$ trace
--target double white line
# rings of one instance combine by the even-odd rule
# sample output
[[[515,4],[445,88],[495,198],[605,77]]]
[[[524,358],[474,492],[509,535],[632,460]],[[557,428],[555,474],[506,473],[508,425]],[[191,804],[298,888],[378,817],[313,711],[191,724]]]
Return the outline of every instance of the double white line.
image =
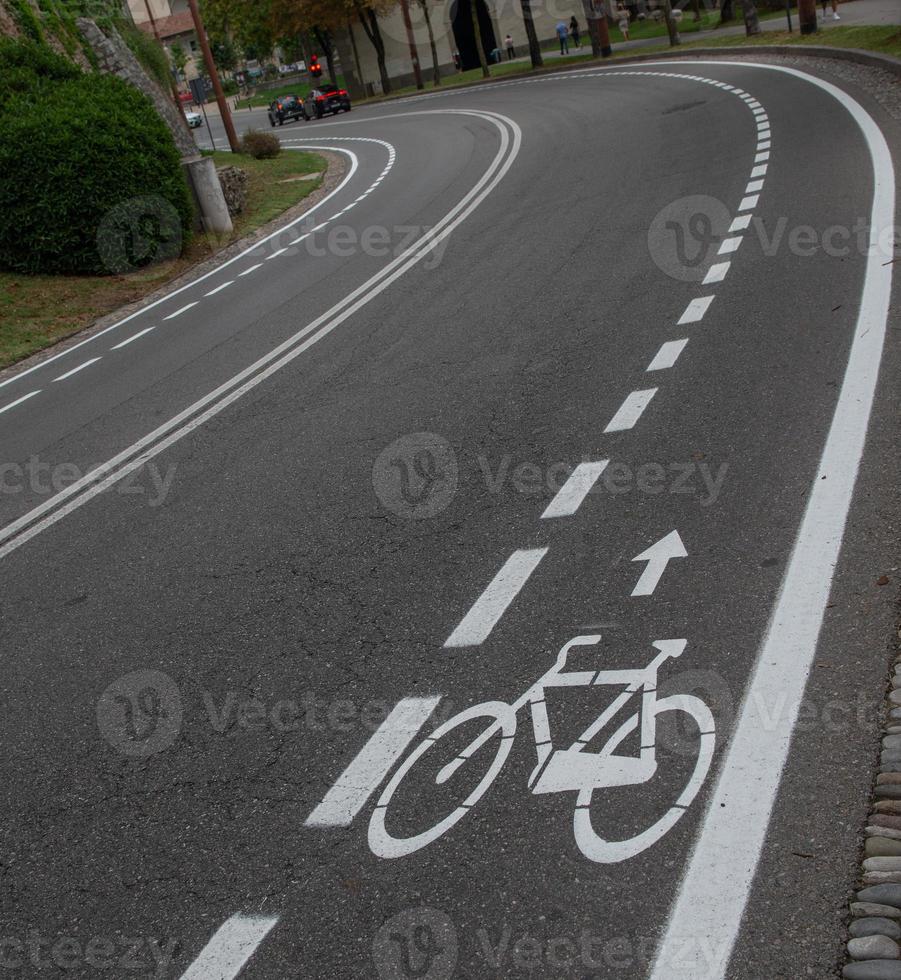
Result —
[[[458,203],[426,233],[377,273],[316,319],[267,354],[159,427],[42,504],[0,530],[0,560],[110,487],[189,434],[288,364],[335,329],[428,255],[437,244],[452,233],[482,202],[502,180],[518,155],[521,144],[521,130],[514,121],[500,114],[478,110],[448,109],[406,113],[402,115],[461,115],[477,117],[495,126],[499,132],[500,148],[485,173]]]

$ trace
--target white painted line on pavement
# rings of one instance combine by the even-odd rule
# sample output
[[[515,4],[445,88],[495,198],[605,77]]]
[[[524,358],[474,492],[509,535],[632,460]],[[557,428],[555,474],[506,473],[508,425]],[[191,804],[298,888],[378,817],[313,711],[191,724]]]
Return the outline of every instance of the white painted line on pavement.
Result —
[[[440,702],[440,696],[403,698],[394,708],[305,821],[306,827],[346,827],[352,825],[353,820],[384,779]]]
[[[0,529],[0,560],[136,470],[215,416],[276,373],[334,330],[427,256],[472,214],[508,173],[519,153],[523,135],[518,124],[508,117],[486,110],[450,109],[446,110],[421,110],[410,114],[457,114],[484,119],[496,126],[500,135],[498,151],[482,176],[438,222],[367,280],[347,294],[332,307],[257,360],[142,438],[26,514]]]
[[[253,265],[238,274],[239,277],[243,277],[248,275],[252,273],[261,267],[263,263],[261,262]]]
[[[526,582],[549,549],[541,548],[514,551],[445,642],[444,648],[472,646],[483,642]]]
[[[40,393],[42,389],[38,389],[27,394],[0,408],[0,415],[12,409]]]
[[[718,263],[711,266],[702,282],[702,286],[723,281],[731,265],[730,261]]]
[[[237,914],[228,919],[217,931],[181,978],[181,980],[232,980],[237,977],[265,937],[278,922],[278,917]]]
[[[548,505],[539,519],[547,519],[574,515],[608,464],[609,460],[601,460],[592,462],[582,462],[576,467]]]
[[[766,163],[755,166],[752,170],[750,176],[752,178],[764,176],[767,172],[768,166]]]
[[[852,344],[831,424],[781,586],[744,697],[700,830],[653,965],[650,980],[723,980],[726,976],[766,836],[810,670],[814,660],[864,448],[886,334],[893,272],[877,245],[870,245]],[[824,79],[782,65],[714,62],[781,73],[809,83],[832,96],[847,110],[863,135],[872,163],[874,186],[870,218],[873,242],[895,222],[895,174],[890,150],[877,123],[849,94]]]
[[[677,323],[677,325],[683,325],[693,323],[702,320],[715,296],[707,296],[693,299],[689,304]]]
[[[768,160],[770,156],[769,150],[764,152],[759,152],[755,157],[755,163],[763,162]]]
[[[614,416],[603,431],[606,433],[628,430],[634,426],[656,393],[658,388],[633,391],[626,398]]]
[[[730,237],[723,240],[718,251],[718,255],[730,254],[736,252],[742,241],[743,236],[736,236],[734,237]]]
[[[206,298],[207,297],[212,296],[223,290],[234,283],[235,280],[230,280],[223,283],[209,291],[204,294]]]
[[[736,217],[732,222],[728,230],[729,232],[733,232],[747,229],[753,216],[749,214],[745,214]]]
[[[664,342],[645,371],[647,372],[667,369],[673,366],[684,349],[688,342],[688,338],[681,339]]]
[[[154,330],[155,330],[155,326],[151,326],[142,330],[110,348],[112,350],[119,350],[130,344],[141,337]]]
[[[740,211],[750,210],[756,207],[759,200],[759,195],[755,194],[744,197],[741,202],[738,209]]]
[[[745,190],[746,195],[761,191],[764,185],[764,180],[758,179],[749,182]]]
[[[197,305],[199,301],[194,301],[184,306],[172,313],[162,318],[165,320],[172,320]]]
[[[265,261],[269,261],[281,255],[287,251],[287,247],[282,247],[275,251],[266,258]]]
[[[84,362],[52,380],[54,383],[66,380],[102,359],[101,357],[97,357]]]

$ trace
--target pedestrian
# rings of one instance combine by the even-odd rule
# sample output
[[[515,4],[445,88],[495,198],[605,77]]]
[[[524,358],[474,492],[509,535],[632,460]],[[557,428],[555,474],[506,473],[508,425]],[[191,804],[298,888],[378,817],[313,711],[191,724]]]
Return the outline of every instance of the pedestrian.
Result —
[[[501,50],[496,46],[491,52],[490,56],[490,60],[494,63],[500,63],[502,60],[502,55]]]
[[[556,26],[556,31],[560,45],[560,52],[561,56],[568,54],[568,29],[566,25],[562,20]]]
[[[837,9],[838,4],[836,0],[831,0],[831,5],[833,13],[833,20],[840,20],[840,18]],[[825,20],[827,13],[827,0],[823,0],[823,16]]]
[[[580,36],[580,31],[578,22],[574,14],[572,15],[569,26],[570,33],[574,44],[577,49],[581,49]]]
[[[462,70],[461,59],[458,51],[454,49],[452,56],[455,68],[458,72]]]
[[[512,61],[516,56],[513,38],[509,32],[505,38],[505,43],[508,59]]]
[[[617,10],[617,16],[618,18],[617,25],[625,41],[629,41],[629,26],[630,24],[628,12],[624,9],[621,8]]]

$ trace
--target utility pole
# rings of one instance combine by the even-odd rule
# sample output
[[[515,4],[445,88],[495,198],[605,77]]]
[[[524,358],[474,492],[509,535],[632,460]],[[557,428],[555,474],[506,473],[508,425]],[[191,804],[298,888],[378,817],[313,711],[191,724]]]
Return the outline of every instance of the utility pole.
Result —
[[[817,23],[816,0],[799,0],[798,5],[798,16],[800,33],[804,35],[816,33],[817,29]]]
[[[424,88],[424,84],[413,31],[409,7],[409,0],[400,0],[400,4],[409,47],[416,87],[419,91]]]
[[[195,28],[202,51],[206,68],[211,80],[231,150],[236,153],[240,152],[240,145],[234,127],[229,107],[221,85],[218,73],[209,44],[198,6],[197,0],[188,0]]]

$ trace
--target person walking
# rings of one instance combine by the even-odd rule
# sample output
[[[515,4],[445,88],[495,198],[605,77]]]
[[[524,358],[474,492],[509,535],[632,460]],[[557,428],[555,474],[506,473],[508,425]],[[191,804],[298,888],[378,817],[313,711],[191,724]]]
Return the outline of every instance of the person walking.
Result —
[[[556,31],[560,45],[560,52],[561,56],[568,54],[568,29],[566,25],[562,20],[556,26]]]
[[[508,33],[505,38],[505,44],[508,60],[513,61],[516,56],[514,43],[512,35]]]
[[[581,48],[580,37],[580,31],[578,22],[574,14],[572,15],[569,26],[569,30],[575,47],[579,50]]]

